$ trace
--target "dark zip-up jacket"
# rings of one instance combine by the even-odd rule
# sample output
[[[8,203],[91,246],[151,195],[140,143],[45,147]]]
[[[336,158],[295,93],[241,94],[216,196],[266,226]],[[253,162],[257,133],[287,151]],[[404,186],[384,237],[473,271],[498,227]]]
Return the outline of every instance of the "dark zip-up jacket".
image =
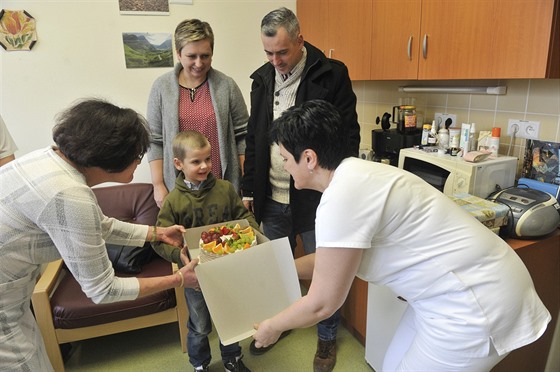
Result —
[[[246,148],[242,188],[243,196],[253,197],[254,211],[257,222],[261,222],[266,198],[271,195],[269,179],[270,159],[269,129],[273,119],[273,106],[275,75],[275,68],[270,63],[266,63],[252,74],[251,107],[246,140]],[[353,91],[347,68],[342,62],[328,58],[317,48],[306,42],[307,58],[296,96],[296,105],[314,99],[326,100],[336,106],[347,126],[353,153],[357,157],[360,143],[360,128],[357,120],[356,105],[357,99]],[[322,193],[311,190],[296,190],[291,177],[290,182],[290,203],[293,219],[293,225],[296,233],[314,230],[315,214]]]

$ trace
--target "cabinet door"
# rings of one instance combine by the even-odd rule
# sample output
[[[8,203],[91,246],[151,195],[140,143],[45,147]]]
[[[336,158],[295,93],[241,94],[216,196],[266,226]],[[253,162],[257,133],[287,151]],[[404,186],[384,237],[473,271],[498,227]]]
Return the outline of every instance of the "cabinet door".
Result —
[[[372,14],[371,10],[372,0],[297,0],[297,14],[304,39],[323,51],[327,57],[342,61],[348,67],[351,80],[370,80],[371,34]]]
[[[420,79],[455,79],[492,78],[492,68],[491,63],[493,52],[492,32],[495,28],[495,20],[500,17],[496,12],[496,0],[491,0],[422,0],[422,13],[418,77]]]
[[[525,0],[498,0],[495,9],[496,13],[495,26],[492,30],[492,53],[491,57],[492,75],[501,78],[542,78],[547,76],[547,66],[549,51],[553,48],[559,48],[558,41],[551,43],[551,30],[553,30],[553,16],[554,0],[529,1]]]
[[[296,14],[300,23],[300,30],[303,36],[304,40],[312,44],[324,52],[322,53],[328,53],[328,31],[328,2],[319,0],[298,0]]]
[[[426,38],[426,51],[420,50],[418,79],[480,79],[511,78],[543,78],[547,76],[548,57],[552,47],[551,36],[554,0],[529,1],[525,0],[422,0],[421,42]]]
[[[372,11],[372,0],[329,0],[329,20],[328,31],[329,48],[327,52],[327,56],[341,61],[345,63],[349,70],[351,80],[370,80],[370,61],[372,57],[371,43]]]
[[[420,40],[419,39],[420,30],[421,0],[373,0],[372,15],[373,13],[371,48],[372,52],[370,78],[374,80],[409,79],[417,79]]]

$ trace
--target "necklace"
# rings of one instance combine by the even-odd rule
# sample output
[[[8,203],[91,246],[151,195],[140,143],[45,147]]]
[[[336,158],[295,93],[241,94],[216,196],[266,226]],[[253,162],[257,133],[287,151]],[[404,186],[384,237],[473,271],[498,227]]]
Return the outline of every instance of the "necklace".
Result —
[[[195,96],[196,93],[199,88],[207,82],[208,78],[207,76],[204,81],[200,84],[197,86],[193,88],[189,88],[182,85],[181,86],[189,91],[190,98],[191,102],[194,102]]]

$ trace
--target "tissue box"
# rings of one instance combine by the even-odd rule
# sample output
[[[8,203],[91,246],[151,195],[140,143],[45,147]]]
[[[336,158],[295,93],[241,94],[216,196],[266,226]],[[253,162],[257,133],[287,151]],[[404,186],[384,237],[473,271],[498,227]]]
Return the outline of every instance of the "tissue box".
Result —
[[[465,193],[449,196],[452,200],[462,208],[467,211],[478,220],[494,232],[499,232],[499,228],[508,224],[509,207],[505,205],[486,200],[476,196]]]

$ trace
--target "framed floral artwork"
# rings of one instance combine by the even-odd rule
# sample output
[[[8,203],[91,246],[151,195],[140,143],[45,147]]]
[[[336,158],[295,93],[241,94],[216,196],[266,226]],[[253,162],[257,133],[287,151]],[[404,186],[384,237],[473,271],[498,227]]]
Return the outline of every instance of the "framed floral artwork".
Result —
[[[0,11],[0,44],[6,51],[27,51],[31,50],[37,40],[36,25],[35,19],[28,13],[24,10],[6,10],[4,9]]]

